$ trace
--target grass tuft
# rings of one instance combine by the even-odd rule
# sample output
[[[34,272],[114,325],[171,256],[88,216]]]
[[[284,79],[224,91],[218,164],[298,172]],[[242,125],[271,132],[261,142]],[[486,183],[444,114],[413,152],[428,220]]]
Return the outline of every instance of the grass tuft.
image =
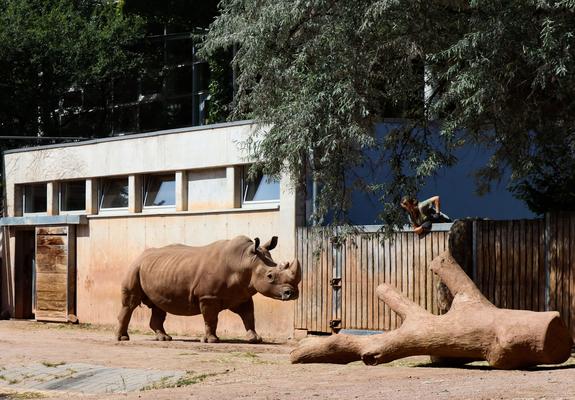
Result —
[[[210,373],[196,374],[192,371],[188,371],[185,375],[174,381],[173,377],[165,377],[156,382],[141,389],[142,391],[151,390],[183,387],[192,385],[203,382],[207,378],[228,373],[229,369],[222,372]]]
[[[64,365],[67,363],[62,361],[58,362],[54,362],[44,361],[40,363],[47,367],[54,368],[59,366]]]
[[[0,399],[17,400],[32,399],[36,399],[48,397],[45,394],[37,392],[0,392]]]

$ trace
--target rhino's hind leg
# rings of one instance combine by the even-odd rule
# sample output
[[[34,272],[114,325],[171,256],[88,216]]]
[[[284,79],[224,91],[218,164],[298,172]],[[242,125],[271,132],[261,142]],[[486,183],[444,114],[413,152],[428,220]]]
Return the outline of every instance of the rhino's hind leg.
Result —
[[[241,317],[245,327],[246,331],[246,337],[249,343],[262,343],[262,338],[255,332],[254,307],[253,300],[251,297],[249,300],[243,303],[239,306],[231,310],[236,313]]]
[[[166,318],[166,312],[154,305],[151,305],[152,313],[149,326],[156,334],[156,340],[161,341],[171,341],[172,337],[166,333],[164,329],[163,324]]]
[[[218,315],[220,310],[220,306],[219,302],[215,299],[200,299],[200,309],[204,320],[205,326],[205,334],[203,338],[202,337],[202,342],[206,343],[216,343],[220,341],[216,334],[217,327],[218,321]]]
[[[123,290],[122,299],[122,307],[118,316],[118,320],[119,324],[116,333],[116,339],[119,341],[127,341],[130,339],[128,333],[128,327],[132,314],[134,310],[140,303],[140,298],[136,296],[129,295]]]

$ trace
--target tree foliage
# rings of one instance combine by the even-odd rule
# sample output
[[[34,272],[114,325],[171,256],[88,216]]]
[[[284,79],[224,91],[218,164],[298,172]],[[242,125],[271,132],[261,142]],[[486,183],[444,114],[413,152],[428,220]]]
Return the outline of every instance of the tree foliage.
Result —
[[[125,16],[121,9],[122,3],[105,0],[98,1],[66,0],[1,0],[0,7],[0,133],[6,135],[58,135],[58,110],[65,95],[73,86],[97,82],[104,82],[133,70],[138,66],[140,60],[134,45],[143,35],[141,18]]]
[[[346,222],[352,189],[376,190],[385,206],[382,218],[387,223],[398,223],[401,216],[396,207],[401,194],[416,192],[428,176],[456,162],[453,153],[458,147],[471,144],[487,148],[493,155],[486,166],[477,172],[479,190],[485,191],[506,172],[511,172],[511,182],[517,194],[529,203],[532,191],[547,192],[537,182],[542,172],[551,170],[573,164],[573,150],[562,147],[563,143],[573,143],[575,110],[572,92],[575,82],[574,54],[575,2],[571,0],[469,0],[298,0],[281,2],[270,0],[224,0],[220,3],[221,15],[212,25],[204,47],[204,53],[237,46],[234,65],[238,72],[236,117],[252,117],[269,131],[257,134],[246,144],[260,171],[273,175],[285,172],[303,186],[307,170],[320,187],[316,217],[321,218],[329,210],[333,210],[334,222]],[[369,185],[351,174],[355,167],[364,166],[375,158],[389,171],[389,180],[376,185]],[[374,135],[374,122],[391,117],[405,118],[406,124],[380,139]],[[558,152],[572,164],[549,165],[546,155]],[[561,205],[575,204],[572,193]],[[553,199],[549,199],[545,209],[554,209]],[[564,192],[563,182],[558,182],[558,192]]]

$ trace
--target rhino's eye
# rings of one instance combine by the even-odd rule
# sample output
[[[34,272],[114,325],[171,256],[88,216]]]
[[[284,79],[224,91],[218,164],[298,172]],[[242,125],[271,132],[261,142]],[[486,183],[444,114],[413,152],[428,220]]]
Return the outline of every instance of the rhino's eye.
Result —
[[[272,272],[268,272],[266,275],[267,278],[270,283],[272,283],[274,280],[274,274]]]

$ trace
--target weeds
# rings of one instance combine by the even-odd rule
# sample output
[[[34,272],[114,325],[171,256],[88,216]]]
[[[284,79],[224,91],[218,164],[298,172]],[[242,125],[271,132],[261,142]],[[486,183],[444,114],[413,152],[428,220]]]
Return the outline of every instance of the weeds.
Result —
[[[59,366],[64,365],[67,363],[62,361],[58,362],[54,362],[44,361],[40,363],[45,366],[50,368],[54,368]]]
[[[47,396],[42,393],[36,392],[0,392],[0,399],[16,400],[33,399],[44,398]]]
[[[158,381],[141,389],[143,391],[147,390],[151,390],[173,388],[183,387],[192,385],[203,382],[207,378],[228,373],[229,369],[222,372],[210,373],[196,374],[192,371],[187,371],[185,375],[179,378],[174,382],[173,377],[164,377]]]

